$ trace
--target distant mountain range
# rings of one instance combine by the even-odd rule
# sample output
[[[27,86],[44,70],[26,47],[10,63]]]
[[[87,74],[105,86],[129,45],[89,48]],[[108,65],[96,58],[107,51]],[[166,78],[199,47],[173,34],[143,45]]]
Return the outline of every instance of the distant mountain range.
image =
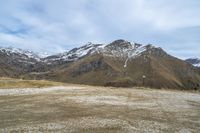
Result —
[[[188,58],[190,59],[186,59],[185,61],[193,65],[193,66],[200,67],[200,59],[196,58]]]
[[[55,55],[44,57],[42,57],[30,51],[25,51],[20,49],[10,48],[0,48],[0,76],[4,76],[29,79],[45,79],[70,83],[86,84],[91,85],[114,86],[128,87],[133,86],[144,86],[157,88],[192,89],[200,89],[200,68],[196,67],[199,62],[193,59],[189,59],[185,61],[177,58],[170,55],[161,48],[150,45],[144,45],[136,43],[132,43],[124,40],[117,40],[108,44],[97,44],[89,43],[81,47],[73,49],[67,52]]]

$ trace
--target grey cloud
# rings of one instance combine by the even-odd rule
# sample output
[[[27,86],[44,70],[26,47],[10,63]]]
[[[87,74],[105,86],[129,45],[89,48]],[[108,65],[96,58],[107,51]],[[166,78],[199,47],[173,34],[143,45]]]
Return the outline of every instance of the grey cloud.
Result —
[[[188,0],[150,0],[100,0],[96,1],[92,0],[61,0],[57,1],[53,0],[8,0],[0,5],[0,15],[1,19],[0,24],[1,25],[0,32],[0,45],[10,45],[22,48],[28,48],[37,51],[46,51],[53,53],[60,52],[70,48],[79,46],[90,41],[97,43],[101,42],[106,43],[119,38],[123,38],[131,41],[135,41],[141,43],[152,43],[158,46],[162,47],[176,56],[182,57],[195,56],[200,56],[199,40],[200,12],[200,1],[194,0],[186,1]],[[180,48],[180,52],[176,50]]]

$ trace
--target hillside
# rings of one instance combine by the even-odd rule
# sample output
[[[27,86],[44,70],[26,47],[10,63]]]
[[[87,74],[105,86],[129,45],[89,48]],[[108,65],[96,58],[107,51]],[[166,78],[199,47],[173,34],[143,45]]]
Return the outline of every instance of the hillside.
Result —
[[[30,70],[35,66],[33,65],[39,61],[39,57],[37,55],[30,51],[20,50],[22,49],[10,48],[0,48],[0,66],[1,64],[0,71],[0,76],[14,77],[18,77],[20,75],[30,72]]]
[[[161,48],[150,45],[144,45],[136,43],[132,43],[124,40],[117,40],[109,44],[95,44],[89,43],[81,47],[73,49],[67,52],[55,55],[49,56],[45,58],[35,59],[35,63],[31,63],[27,66],[20,66],[20,68],[24,68],[22,73],[16,73],[17,76],[22,77],[26,79],[44,79],[69,83],[87,84],[91,85],[110,86],[120,86],[124,87],[137,86],[142,86],[158,88],[190,89],[195,89],[195,90],[200,88],[200,76],[199,69],[193,66],[187,62],[179,59],[170,55]],[[2,64],[13,66],[8,63],[3,61]],[[18,65],[16,67],[18,70]],[[13,71],[16,69],[12,69]],[[6,70],[10,71],[9,69]]]

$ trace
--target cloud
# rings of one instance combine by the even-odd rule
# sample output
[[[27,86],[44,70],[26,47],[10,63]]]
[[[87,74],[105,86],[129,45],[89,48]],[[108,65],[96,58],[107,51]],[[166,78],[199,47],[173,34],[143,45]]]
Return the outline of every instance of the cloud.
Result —
[[[200,32],[199,25],[200,27],[200,8],[199,10],[200,1],[194,0],[186,1],[188,0],[165,0],[161,1],[157,0],[100,0],[96,1],[92,0],[61,0],[57,1],[53,0],[8,0],[0,5],[0,15],[1,19],[0,24],[0,45],[11,45],[17,47],[29,49],[36,51],[47,51],[53,53],[61,52],[71,48],[79,46],[89,41],[97,43],[106,43],[121,38],[142,43],[153,43],[162,47],[176,56],[184,58],[191,56],[200,56],[200,48],[198,48],[199,38],[198,36]],[[180,52],[176,50],[180,48]]]

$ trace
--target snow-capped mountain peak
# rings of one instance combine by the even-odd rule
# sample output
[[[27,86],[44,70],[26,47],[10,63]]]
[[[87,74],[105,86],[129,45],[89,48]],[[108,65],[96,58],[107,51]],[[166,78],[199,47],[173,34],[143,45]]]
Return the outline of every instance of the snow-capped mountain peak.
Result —
[[[8,47],[0,47],[0,52],[2,52],[8,55],[9,56],[13,56],[17,55],[22,56],[25,58],[29,58],[37,60],[40,60],[40,57],[35,53],[31,51],[27,50],[23,50],[18,48]]]
[[[49,64],[59,62],[69,62],[77,60],[84,57],[88,55],[99,54],[103,55],[104,56],[114,57],[121,58],[129,60],[129,59],[134,58],[140,55],[144,52],[150,50],[148,49],[156,48],[152,45],[144,45],[133,42],[131,42],[124,40],[120,39],[112,42],[108,44],[95,44],[90,42],[80,47],[67,51],[63,53],[58,54],[49,56],[49,54],[45,53],[37,53],[31,52],[33,51],[19,49],[10,47],[8,48],[0,48],[0,51],[4,51],[7,55],[12,56],[18,55],[22,57],[19,58],[23,59],[21,58],[28,60],[28,59],[35,60],[38,62],[45,62]]]
[[[145,46],[141,45],[142,44],[133,43],[123,40],[117,40],[109,44],[104,48],[103,53],[104,54],[108,56],[121,57],[126,57],[124,58],[131,57],[135,56],[141,53],[146,50]]]
[[[124,40],[116,40],[111,43],[107,44],[95,44],[90,42],[85,45],[78,48],[75,48],[71,50],[64,53],[59,54],[52,56],[47,57],[45,60],[45,62],[59,61],[74,61],[83,57],[87,55],[96,54],[101,54],[106,56],[122,58],[131,58],[139,56],[139,55],[145,51],[150,48],[150,46],[148,45],[144,45],[136,43],[129,42]]]

